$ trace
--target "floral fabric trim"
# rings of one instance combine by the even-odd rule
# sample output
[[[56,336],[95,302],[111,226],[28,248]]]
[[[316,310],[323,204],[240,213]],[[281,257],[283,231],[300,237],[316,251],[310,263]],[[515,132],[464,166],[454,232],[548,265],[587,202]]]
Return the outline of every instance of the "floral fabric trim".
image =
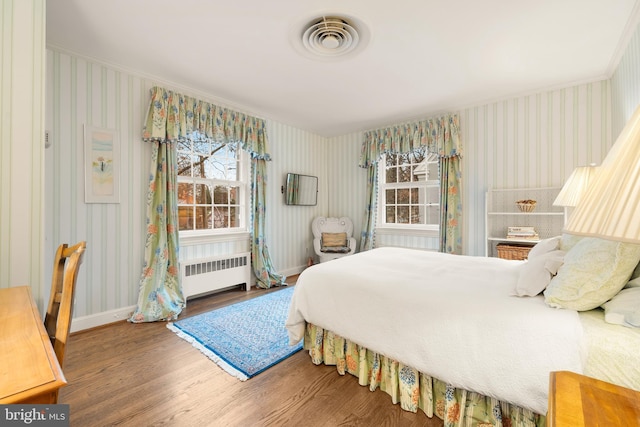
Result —
[[[399,362],[378,354],[324,329],[308,323],[305,330],[304,349],[309,351],[312,362],[316,364],[335,365],[340,376],[348,373],[357,377],[360,385],[369,386],[370,392],[379,388],[390,396],[393,403],[410,412],[421,410],[430,418],[435,415],[444,421],[444,427],[464,426],[497,427],[542,427],[546,425],[546,417],[529,410],[478,393],[456,388]]]
[[[359,167],[366,168],[377,163],[382,155],[388,153],[408,153],[425,147],[429,153],[437,153],[440,158],[445,157],[462,156],[462,146],[460,138],[459,121],[457,114],[450,114],[444,116],[427,119],[415,122],[396,125],[380,129],[365,132],[361,152]]]
[[[144,124],[142,136],[143,140],[160,142],[177,141],[192,139],[203,139],[215,141],[240,142],[243,149],[249,153],[254,158],[270,160],[265,120],[261,119],[168,90],[156,86],[151,89],[151,98]]]

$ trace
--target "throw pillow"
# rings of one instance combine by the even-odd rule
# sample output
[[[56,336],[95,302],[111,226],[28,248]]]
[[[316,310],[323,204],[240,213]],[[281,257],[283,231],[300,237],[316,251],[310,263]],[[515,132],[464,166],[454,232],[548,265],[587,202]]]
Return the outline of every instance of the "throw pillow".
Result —
[[[560,245],[561,236],[558,236],[542,240],[532,247],[528,254],[528,259],[530,260],[537,257],[555,250],[558,249],[559,243]]]
[[[584,238],[583,236],[574,235],[565,233],[563,234],[562,234],[559,246],[559,249],[564,251],[565,252],[569,252],[569,250],[575,246],[578,242]]]
[[[326,253],[348,253],[350,250],[350,248],[346,246],[333,246],[329,247],[321,247],[321,252]]]
[[[535,296],[542,292],[548,285],[562,263],[565,254],[563,251],[555,250],[533,258],[529,258],[523,265],[519,267],[519,275],[515,290],[515,295],[520,296]]]
[[[640,245],[613,241],[591,237],[585,237],[580,240],[566,253],[563,264],[544,292],[546,302],[550,307],[565,308],[580,311],[590,310],[603,304],[619,292],[627,282],[640,259]]]
[[[340,233],[322,233],[321,238],[321,252],[336,253],[345,253],[349,252],[349,248],[347,245],[347,234],[344,232]]]
[[[321,240],[322,246],[330,247],[341,246],[346,246],[347,234],[344,232],[340,233],[322,233]]]
[[[609,301],[601,306],[605,311],[604,318],[606,322],[630,327],[640,327],[640,287],[633,287],[622,290]]]

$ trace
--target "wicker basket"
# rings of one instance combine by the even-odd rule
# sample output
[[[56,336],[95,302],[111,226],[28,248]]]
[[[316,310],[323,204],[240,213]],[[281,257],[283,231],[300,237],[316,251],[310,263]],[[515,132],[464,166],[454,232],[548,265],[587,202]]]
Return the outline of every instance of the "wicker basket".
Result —
[[[519,245],[506,244],[500,243],[496,247],[499,258],[513,260],[522,260],[527,259],[528,254],[531,249],[531,246]]]
[[[537,202],[534,200],[528,200],[526,201],[518,201],[516,202],[518,209],[522,212],[527,212],[525,213],[533,212],[536,206]]]

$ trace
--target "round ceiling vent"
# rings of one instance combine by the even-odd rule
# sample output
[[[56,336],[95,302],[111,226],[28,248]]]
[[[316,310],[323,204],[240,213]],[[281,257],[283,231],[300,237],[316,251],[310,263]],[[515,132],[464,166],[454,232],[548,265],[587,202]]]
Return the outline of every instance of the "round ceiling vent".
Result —
[[[310,20],[306,20],[293,36],[292,42],[298,51],[306,56],[316,59],[323,59],[330,60],[352,55],[361,50],[367,43],[369,39],[369,33],[365,25],[354,18],[342,16],[335,14],[327,14]]]
[[[320,55],[338,56],[343,55],[351,51],[357,47],[359,42],[359,35],[357,29],[344,18],[329,16],[314,21],[307,27],[302,36],[302,42],[306,49],[313,53]]]

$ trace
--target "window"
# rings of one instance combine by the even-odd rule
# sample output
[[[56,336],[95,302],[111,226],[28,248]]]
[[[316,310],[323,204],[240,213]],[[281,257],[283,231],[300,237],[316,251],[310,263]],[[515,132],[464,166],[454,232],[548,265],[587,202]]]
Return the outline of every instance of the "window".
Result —
[[[180,232],[223,232],[244,230],[246,213],[248,156],[234,143],[223,143],[203,141],[180,141],[177,148],[178,156],[178,208]]]
[[[380,164],[378,202],[379,207],[378,226],[437,230],[439,226],[440,216],[440,180],[437,156],[423,151],[418,151],[408,154],[386,154]]]

